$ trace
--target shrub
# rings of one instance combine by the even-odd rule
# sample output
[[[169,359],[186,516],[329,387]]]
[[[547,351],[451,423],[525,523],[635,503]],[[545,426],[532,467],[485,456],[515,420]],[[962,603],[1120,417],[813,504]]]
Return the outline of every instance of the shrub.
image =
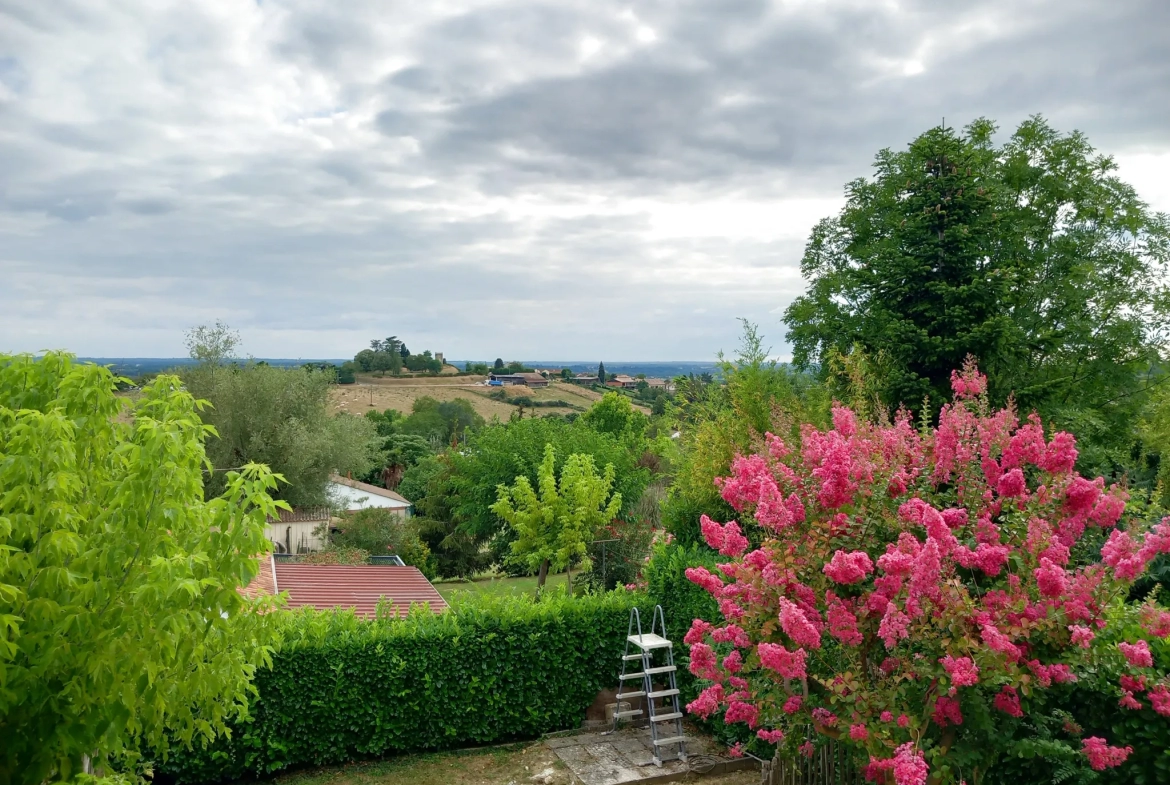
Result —
[[[344,518],[331,538],[332,545],[339,548],[360,549],[371,555],[398,555],[406,565],[418,567],[429,577],[434,577],[434,571],[428,547],[422,542],[412,522],[384,508],[366,508]]]
[[[599,690],[616,686],[630,608],[645,601],[641,595],[622,591],[576,598],[550,592],[545,598],[469,596],[438,616],[418,609],[403,619],[358,620],[351,612],[299,612],[283,614],[283,640],[268,669],[259,670],[254,681],[260,695],[251,706],[251,720],[236,726],[231,738],[175,754],[156,769],[184,784],[272,773],[296,765],[324,765],[415,750],[432,750],[526,738],[577,726]]]
[[[832,430],[803,429],[799,451],[768,435],[766,453],[737,458],[720,488],[726,502],[754,518],[766,540],[753,551],[739,524],[701,520],[704,537],[727,558],[716,570],[690,568],[686,576],[713,594],[727,623],[715,628],[700,619],[686,635],[691,673],[712,683],[687,709],[702,717],[725,707],[725,722],[741,722],[795,754],[809,724],[823,737],[838,738],[868,760],[868,776],[904,785],[979,780],[1009,749],[1003,729],[1041,705],[1038,692],[1110,669],[1123,675],[1108,688],[1136,711],[1139,692],[1159,714],[1170,715],[1170,687],[1154,664],[1148,638],[1170,634],[1170,614],[1153,606],[1139,611],[1123,603],[1130,586],[1157,554],[1170,551],[1170,517],[1151,527],[1131,517],[1122,522],[1126,493],[1075,473],[1075,439],[1065,432],[1047,439],[1037,416],[1021,426],[1012,410],[991,411],[986,398],[986,379],[970,364],[952,377],[957,401],[943,408],[938,427],[916,432],[903,413],[884,427],[859,422],[849,409],[834,408]],[[1077,766],[1098,771],[1123,763],[1133,749],[1111,746],[1099,735],[1065,744]],[[1143,623],[1125,626],[1131,614],[1143,614]]]

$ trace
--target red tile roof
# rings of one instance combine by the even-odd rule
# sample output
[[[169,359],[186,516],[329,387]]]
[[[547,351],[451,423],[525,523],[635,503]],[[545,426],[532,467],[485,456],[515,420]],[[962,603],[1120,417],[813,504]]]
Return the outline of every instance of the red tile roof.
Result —
[[[380,597],[385,596],[398,614],[405,615],[412,604],[426,603],[433,612],[446,610],[447,604],[433,586],[417,568],[379,565],[320,565],[289,563],[277,563],[275,567],[276,584],[280,592],[288,592],[288,608],[310,606],[319,609],[338,608],[354,608],[358,616],[373,617]]]
[[[273,555],[269,553],[259,558],[259,573],[247,586],[240,589],[241,593],[247,597],[254,598],[262,594],[275,594],[277,591],[276,587]]]

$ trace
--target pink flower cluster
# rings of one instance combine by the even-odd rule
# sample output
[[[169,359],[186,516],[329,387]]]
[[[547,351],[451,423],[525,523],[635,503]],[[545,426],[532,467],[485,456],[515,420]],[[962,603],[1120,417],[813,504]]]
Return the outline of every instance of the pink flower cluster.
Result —
[[[939,660],[950,677],[952,684],[956,687],[973,686],[978,683],[979,670],[972,659],[968,657],[961,657],[957,658],[947,655]]]
[[[846,408],[834,406],[830,430],[802,427],[798,446],[769,433],[762,453],[735,457],[730,476],[716,482],[739,520],[720,524],[703,515],[699,523],[706,543],[729,559],[714,571],[694,566],[685,575],[714,598],[727,622],[718,626],[695,620],[686,635],[692,672],[711,683],[687,709],[703,717],[725,709],[725,720],[763,726],[756,736],[773,744],[812,724],[871,752],[870,775],[894,778],[898,785],[919,785],[927,779],[927,762],[912,742],[934,726],[962,725],[966,690],[994,690],[993,707],[1007,716],[1023,717],[1022,694],[1072,681],[1093,652],[1093,642],[1112,622],[1106,611],[1160,553],[1170,553],[1170,517],[1150,528],[1132,520],[1119,527],[1127,498],[1123,489],[1076,474],[1076,441],[1068,432],[1047,435],[1037,415],[1021,423],[1013,409],[992,410],[986,399],[987,380],[972,363],[951,376],[956,400],[942,408],[937,428],[919,431],[906,411],[883,425],[863,421]],[[1145,704],[1170,717],[1170,685],[1130,674],[1122,683],[1121,704],[1133,708]],[[1071,557],[1086,530],[1110,529],[1100,563],[1084,565]],[[1152,654],[1146,641],[1132,638],[1117,647],[1132,668],[1151,668]],[[1142,627],[1151,635],[1170,635],[1170,613],[1150,605],[1142,610]],[[1124,758],[1125,750],[1086,740],[1085,753],[1093,764]],[[745,529],[754,524],[765,541],[751,551]],[[830,701],[808,690],[813,681],[837,696]],[[853,706],[840,720],[827,707]],[[962,754],[977,759],[983,750],[968,748]]]
[[[1097,771],[1102,771],[1108,768],[1119,766],[1123,763],[1133,751],[1132,747],[1120,747],[1108,746],[1105,740],[1099,737],[1089,737],[1082,740],[1082,750],[1088,759],[1091,767]]]

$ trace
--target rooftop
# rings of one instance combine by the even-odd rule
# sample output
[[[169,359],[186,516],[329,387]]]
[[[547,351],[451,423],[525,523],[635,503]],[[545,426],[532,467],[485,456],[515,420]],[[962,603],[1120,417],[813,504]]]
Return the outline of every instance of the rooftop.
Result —
[[[433,613],[445,610],[448,604],[417,568],[382,565],[333,565],[282,563],[273,564],[270,558],[261,561],[272,565],[275,573],[275,589],[288,593],[288,608],[313,607],[318,609],[341,608],[353,608],[358,616],[373,617],[380,598],[385,597],[398,615],[405,615],[413,604],[425,603]]]
[[[411,502],[395,492],[385,488],[354,480],[338,475],[330,475],[330,481],[337,484],[346,486],[364,493],[398,501],[409,505]]]

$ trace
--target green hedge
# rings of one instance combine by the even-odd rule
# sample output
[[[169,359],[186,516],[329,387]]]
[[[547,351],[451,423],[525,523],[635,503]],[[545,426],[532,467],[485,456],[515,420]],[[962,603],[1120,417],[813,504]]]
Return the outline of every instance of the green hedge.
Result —
[[[364,621],[348,613],[289,612],[272,668],[257,673],[258,698],[251,707],[251,720],[236,727],[231,739],[219,739],[211,747],[175,751],[155,769],[180,783],[205,783],[264,775],[300,765],[325,765],[407,751],[440,749],[534,737],[544,733],[578,726],[600,689],[616,687],[630,607],[646,605],[644,596],[622,591],[584,597],[549,596],[537,603],[525,597],[469,597],[440,615],[417,611],[405,619]]]

